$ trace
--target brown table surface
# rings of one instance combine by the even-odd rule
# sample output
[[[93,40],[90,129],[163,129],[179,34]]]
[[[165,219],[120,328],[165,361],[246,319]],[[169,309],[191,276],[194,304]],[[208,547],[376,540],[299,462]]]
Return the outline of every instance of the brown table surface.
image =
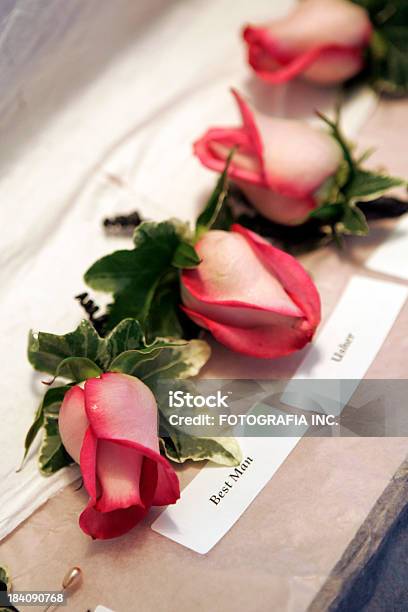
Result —
[[[100,603],[120,612],[213,610],[217,611],[258,610],[298,612],[307,608],[352,540],[406,456],[407,440],[402,438],[304,438],[296,447],[275,475],[227,535],[206,556],[199,555],[151,531],[152,516],[124,537],[108,542],[92,541],[82,533],[77,524],[78,515],[86,503],[86,492],[72,485],[51,499],[1,543],[0,560],[10,565],[15,590],[57,590],[68,567],[79,564],[84,576],[82,587],[72,594],[66,610],[84,612]],[[325,318],[330,314],[351,275],[358,272],[379,278],[386,277],[363,270],[364,261],[370,251],[383,239],[394,222],[380,222],[367,239],[349,239],[344,253],[328,248],[306,256],[303,261],[313,275],[321,291]],[[374,145],[380,147],[370,164],[384,164],[396,175],[408,176],[408,149],[405,145],[408,105],[405,101],[387,101],[382,103],[361,134],[359,148]],[[214,353],[204,375],[217,377],[266,378],[289,376],[301,359],[301,355],[271,363],[238,356],[213,343]],[[402,311],[367,375],[372,378],[408,378],[408,302]],[[199,468],[188,465],[179,469],[182,486],[189,482]]]

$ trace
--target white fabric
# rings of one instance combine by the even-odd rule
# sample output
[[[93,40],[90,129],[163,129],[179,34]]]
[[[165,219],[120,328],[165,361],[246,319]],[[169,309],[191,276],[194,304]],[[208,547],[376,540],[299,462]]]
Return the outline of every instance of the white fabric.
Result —
[[[255,81],[245,63],[239,31],[243,23],[286,12],[292,1],[200,0],[137,2],[133,0],[69,0],[21,0],[17,3],[4,0],[0,10],[0,118],[0,134],[2,143],[0,279],[1,362],[2,370],[0,418],[2,504],[0,510],[0,538],[6,535],[60,488],[77,476],[77,469],[66,470],[46,479],[38,473],[34,448],[23,471],[15,474],[22,457],[24,437],[44,388],[39,374],[33,373],[25,357],[27,332],[30,327],[57,333],[71,331],[82,315],[72,296],[85,289],[80,276],[96,258],[128,243],[104,236],[100,222],[106,215],[137,209],[153,219],[173,215],[192,219],[214,181],[214,175],[201,167],[191,154],[191,142],[209,126],[238,120],[228,86],[236,86],[263,112],[308,116],[316,106],[325,111],[334,101],[333,91],[316,92],[304,85],[274,89]],[[374,100],[367,92],[350,108],[345,121],[353,133],[367,114]]]

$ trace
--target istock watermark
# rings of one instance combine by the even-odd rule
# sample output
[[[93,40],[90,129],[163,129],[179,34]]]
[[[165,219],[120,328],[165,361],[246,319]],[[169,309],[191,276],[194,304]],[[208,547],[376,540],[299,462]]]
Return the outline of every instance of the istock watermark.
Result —
[[[183,380],[177,379],[161,381],[157,391],[160,414],[160,436],[171,437],[171,428],[178,429],[188,435],[203,437],[247,436],[272,437],[312,436],[325,437],[408,437],[408,413],[405,400],[408,396],[408,380],[385,380],[329,379],[319,380],[310,378],[285,380],[241,380],[215,379]]]
[[[209,395],[203,395],[195,394],[181,390],[174,391],[169,389],[168,396],[169,408],[181,408],[185,407],[190,408],[229,408],[228,399],[232,393],[231,391],[224,395],[219,389],[215,394]]]

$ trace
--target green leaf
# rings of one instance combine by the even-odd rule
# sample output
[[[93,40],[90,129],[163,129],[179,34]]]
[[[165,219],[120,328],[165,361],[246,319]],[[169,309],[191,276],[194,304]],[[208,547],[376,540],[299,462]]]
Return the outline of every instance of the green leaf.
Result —
[[[215,438],[190,436],[179,431],[167,424],[167,436],[161,438],[162,446],[167,457],[171,460],[179,463],[183,463],[188,460],[197,461],[209,460],[215,463],[226,466],[235,466],[240,464],[242,460],[242,452],[238,443],[233,437],[219,437]]]
[[[198,240],[210,229],[229,229],[232,222],[231,212],[226,204],[228,192],[228,169],[234,153],[233,149],[228,156],[224,170],[218,179],[215,188],[201,213],[197,219],[196,226],[196,240]]]
[[[31,330],[29,334],[28,351],[28,358],[32,366],[37,370],[51,374],[55,376],[58,368],[63,360],[69,357],[85,357],[95,362],[99,346],[99,336],[91,324],[87,321],[83,320],[75,331],[69,333],[64,335],[58,335],[41,332],[35,333]]]
[[[353,202],[360,201],[374,200],[388,191],[393,188],[405,185],[405,181],[401,179],[369,171],[362,170],[358,168],[349,184],[347,186],[345,193],[348,200]]]
[[[172,262],[172,266],[182,269],[185,268],[194,268],[200,263],[200,259],[194,247],[190,244],[186,242],[181,242],[175,251],[174,256]]]
[[[95,290],[109,292],[114,294],[114,300],[108,310],[108,330],[124,318],[133,317],[139,320],[144,329],[148,321],[150,313],[154,306],[156,294],[160,291],[161,283],[167,281],[169,273],[174,267],[187,259],[189,268],[197,259],[193,251],[185,246],[180,248],[181,243],[187,244],[190,238],[188,225],[171,220],[160,223],[143,222],[136,230],[134,236],[135,249],[126,251],[117,251],[97,261],[85,274],[85,282]]]
[[[142,351],[128,351],[118,356],[111,364],[111,371],[121,372],[135,376],[141,379],[151,388],[152,392],[156,394],[158,381],[162,378],[171,379],[183,379],[197,375],[210,356],[210,346],[203,340],[192,340],[188,342],[171,343],[164,340],[159,341]]]
[[[73,460],[66,451],[62,443],[59,432],[58,423],[58,417],[47,415],[44,421],[44,436],[39,454],[39,466],[42,474],[48,476],[73,463]]]
[[[143,311],[147,296],[156,282],[158,277],[170,266],[176,250],[180,243],[180,238],[177,227],[170,221],[159,223],[143,222],[135,231],[134,238],[135,248],[131,250],[125,250],[117,251],[100,259],[91,266],[85,274],[85,282],[95,290],[113,293],[119,293],[130,287],[137,287],[141,295],[135,294],[134,297],[138,310]]]
[[[130,318],[126,318],[121,321],[106,337],[100,341],[100,347],[98,353],[98,358],[104,369],[108,369],[113,359],[125,351],[142,348],[145,346],[144,335],[140,324],[137,320]]]
[[[343,213],[344,207],[343,203],[331,203],[329,202],[316,209],[311,212],[310,217],[313,218],[318,219],[325,223],[333,223],[341,217]]]
[[[359,208],[352,206],[345,207],[343,216],[340,221],[336,226],[338,233],[350,234],[359,235],[367,235],[369,231],[368,225],[365,216]]]
[[[344,161],[328,190],[322,197],[322,205],[311,213],[310,217],[330,226],[332,238],[341,243],[341,234],[368,235],[369,229],[364,213],[357,207],[358,203],[374,201],[390,189],[407,184],[405,180],[363,169],[361,166],[364,156],[358,160],[353,157],[353,145],[349,144],[343,136],[339,126],[339,118],[334,122],[318,112],[319,117],[330,127],[333,138],[337,141],[343,152]]]
[[[58,335],[41,332],[35,334],[30,331],[28,353],[30,362],[36,369],[47,372],[55,377],[62,377],[77,383],[92,377],[99,376],[103,371],[108,369],[111,362],[115,357],[124,351],[143,348],[146,344],[140,323],[134,319],[128,318],[123,320],[104,338],[100,337],[89,322],[83,321],[74,332],[63,335]]]
[[[81,382],[89,378],[98,377],[102,372],[101,368],[96,365],[92,360],[84,357],[68,357],[60,362],[55,374],[55,378],[62,377],[76,383]]]
[[[64,398],[65,394],[71,387],[71,385],[64,385],[66,386],[54,387],[47,390],[42,401],[39,406],[35,415],[33,424],[31,426],[25,438],[25,449],[23,461],[26,457],[31,446],[41,428],[44,425],[46,416],[58,414],[60,406]]]
[[[158,337],[180,338],[184,337],[186,325],[183,324],[184,315],[180,309],[180,288],[179,275],[177,270],[173,269],[163,278],[157,288],[144,326],[147,340],[150,341]]]

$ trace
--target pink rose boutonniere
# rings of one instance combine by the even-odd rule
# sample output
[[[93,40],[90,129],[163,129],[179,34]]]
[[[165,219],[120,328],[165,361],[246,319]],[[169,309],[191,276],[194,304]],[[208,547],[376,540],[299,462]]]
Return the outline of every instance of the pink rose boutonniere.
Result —
[[[329,133],[297,120],[292,120],[255,115],[249,106],[237,92],[233,91],[241,114],[242,126],[227,128],[210,128],[194,145],[194,153],[207,168],[222,172],[231,149],[235,148],[235,153],[229,165],[228,174],[242,190],[254,206],[264,217],[278,223],[291,225],[301,223],[308,217],[309,213],[319,206],[319,196],[326,183],[336,174],[343,159],[342,151],[339,145]]]
[[[144,383],[133,376],[117,373],[107,373],[86,381],[83,389],[77,385],[68,391],[60,408],[59,421],[60,435],[65,448],[70,455],[80,466],[85,487],[90,497],[89,503],[81,515],[79,522],[83,531],[97,539],[114,538],[127,532],[145,516],[152,505],[174,504],[180,495],[178,478],[168,461],[160,455],[157,431],[158,414],[155,396]]]
[[[364,8],[347,0],[302,0],[290,14],[280,19],[257,26],[248,25],[243,32],[243,37],[248,46],[248,62],[260,78],[271,83],[279,83],[288,81],[300,75],[307,80],[320,84],[330,84],[339,83],[349,79],[361,71],[365,62],[365,52],[369,45],[373,30],[369,15]]]
[[[314,283],[300,264],[291,256],[275,248],[258,235],[238,225],[233,225],[231,231],[209,230],[197,244],[196,249],[202,261],[196,268],[183,271],[181,278],[181,293],[185,311],[192,320],[202,327],[210,331],[217,340],[234,351],[261,358],[273,358],[286,355],[300,349],[310,342],[320,321],[320,298]]]

